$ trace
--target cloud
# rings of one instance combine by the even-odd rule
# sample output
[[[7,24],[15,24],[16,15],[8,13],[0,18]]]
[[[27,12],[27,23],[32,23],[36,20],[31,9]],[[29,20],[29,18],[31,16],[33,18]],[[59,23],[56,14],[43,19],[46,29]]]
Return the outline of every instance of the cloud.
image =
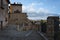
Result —
[[[49,13],[51,12],[47,9],[43,8],[39,8],[37,12],[39,13],[43,12],[44,13]]]
[[[22,10],[23,8],[23,12],[37,12],[36,8],[34,8],[38,5],[43,5],[43,3],[41,2],[39,3],[32,3],[26,6],[23,5]]]
[[[40,7],[37,9],[34,7],[38,5],[43,5],[43,3],[31,3],[30,5],[24,6],[22,7],[23,11],[23,12],[27,12],[28,18],[34,20],[36,20],[47,19],[48,16],[57,16],[55,15],[59,16],[57,14],[53,14],[56,12],[53,12],[45,8],[41,7]],[[54,6],[54,8],[55,8],[55,7]]]
[[[27,10],[26,6],[22,6],[22,11],[25,12],[27,11],[26,8]]]
[[[32,6],[34,5],[32,5],[27,8],[29,9],[28,12],[35,12],[36,11],[34,7]]]
[[[50,10],[46,9],[42,7],[41,9],[41,7],[37,9],[36,10],[35,6],[43,4],[44,3],[31,3],[30,5],[24,6],[22,7],[23,11],[23,12],[32,13],[34,12],[39,13],[43,12],[44,13],[50,13]]]
[[[30,4],[34,6],[37,5],[43,5],[45,4],[41,2],[39,3],[32,3]]]
[[[29,12],[27,13],[34,12],[36,11],[34,7],[34,4],[30,4],[32,5],[24,6],[22,8],[24,13],[25,12]]]
[[[43,19],[46,20],[46,18],[45,17],[41,18],[43,17],[28,17],[28,19],[35,20],[39,20]]]

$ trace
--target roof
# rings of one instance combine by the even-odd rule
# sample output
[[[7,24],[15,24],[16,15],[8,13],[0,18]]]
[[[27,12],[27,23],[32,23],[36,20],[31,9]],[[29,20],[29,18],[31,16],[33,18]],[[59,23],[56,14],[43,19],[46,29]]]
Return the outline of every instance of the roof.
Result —
[[[21,2],[20,4],[16,3],[18,4],[15,3],[10,5],[18,6],[22,6]]]

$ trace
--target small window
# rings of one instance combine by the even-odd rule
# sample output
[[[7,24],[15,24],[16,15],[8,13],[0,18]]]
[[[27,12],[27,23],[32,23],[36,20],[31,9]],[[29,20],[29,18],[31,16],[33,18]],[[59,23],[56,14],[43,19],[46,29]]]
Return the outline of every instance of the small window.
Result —
[[[17,10],[15,11],[13,12],[15,13],[22,13],[18,10]]]
[[[4,9],[3,2],[3,0],[1,0],[1,8]]]
[[[6,23],[7,22],[7,18],[5,18]]]
[[[10,13],[9,11],[8,16],[10,19]]]

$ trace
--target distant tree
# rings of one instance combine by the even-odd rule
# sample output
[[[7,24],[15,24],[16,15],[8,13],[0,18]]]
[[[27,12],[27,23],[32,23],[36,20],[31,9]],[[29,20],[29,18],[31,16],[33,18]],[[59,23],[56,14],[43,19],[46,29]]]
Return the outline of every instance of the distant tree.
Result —
[[[40,21],[41,25],[41,32],[46,33],[46,32],[47,28],[46,30],[47,26],[47,25],[45,21],[43,20]]]
[[[42,26],[43,22],[44,23],[42,19],[40,22]]]
[[[31,21],[32,25],[34,25],[36,23],[33,21]]]

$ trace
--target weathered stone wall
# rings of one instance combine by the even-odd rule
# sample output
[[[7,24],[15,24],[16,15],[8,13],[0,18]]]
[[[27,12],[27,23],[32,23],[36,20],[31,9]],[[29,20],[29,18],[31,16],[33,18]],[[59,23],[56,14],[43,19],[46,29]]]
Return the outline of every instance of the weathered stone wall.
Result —
[[[11,9],[13,14],[15,12],[13,11],[19,10],[22,14],[22,4],[11,4]]]
[[[54,16],[52,17],[53,16],[47,18],[47,35],[49,39],[50,40],[57,40],[57,34],[59,30],[59,17]]]
[[[6,0],[0,0],[0,4],[1,8],[0,6],[0,24],[1,26],[1,22],[2,20],[2,25],[3,27],[7,25],[8,21],[7,22],[8,18],[8,2],[6,2]],[[1,5],[1,1],[2,1],[2,5]]]
[[[9,21],[14,24],[16,24],[17,21],[20,25],[20,23],[24,23],[27,22],[28,18],[27,20],[26,14],[20,13],[13,13],[15,14],[10,14],[10,17]]]
[[[24,22],[24,24],[28,22],[27,15],[27,13],[22,13],[22,4],[11,4],[10,9],[10,14],[9,23],[12,24],[23,24]]]

